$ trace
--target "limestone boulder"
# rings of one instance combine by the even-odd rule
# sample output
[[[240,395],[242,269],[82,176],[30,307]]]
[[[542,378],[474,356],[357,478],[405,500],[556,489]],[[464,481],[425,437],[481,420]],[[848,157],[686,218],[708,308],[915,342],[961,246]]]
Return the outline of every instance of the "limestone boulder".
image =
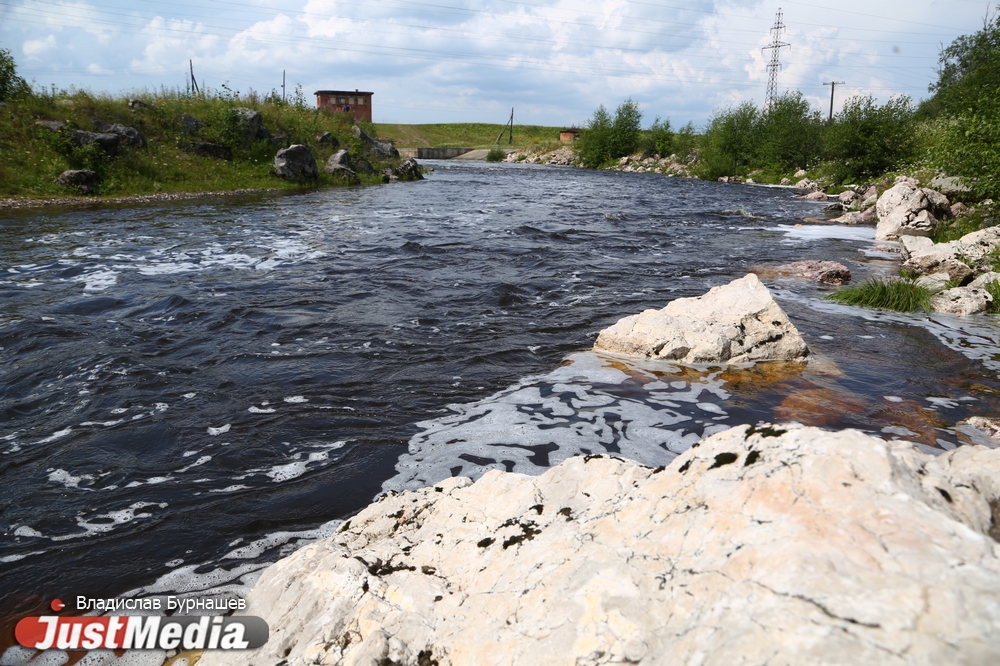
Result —
[[[820,190],[810,192],[802,197],[803,198],[809,200],[820,201],[824,201],[828,200],[828,196]]]
[[[964,284],[970,281],[974,275],[973,269],[958,256],[953,245],[949,243],[932,244],[932,246],[917,253],[913,253],[903,262],[902,267],[918,275],[929,275],[935,273],[947,273],[953,281],[959,284]]]
[[[245,107],[237,107],[230,110],[234,122],[235,128],[244,143],[249,143],[257,138],[263,128],[263,121],[261,115],[258,111]]]
[[[119,135],[121,145],[130,147],[143,148],[147,146],[147,140],[145,136],[135,128],[124,125],[120,123],[116,123],[107,127],[104,131],[114,134]]]
[[[985,289],[990,284],[994,282],[1000,282],[1000,272],[988,271],[988,272],[978,275],[968,286],[976,288]]]
[[[800,179],[795,185],[797,189],[811,191],[821,191],[822,187],[816,182],[812,180],[807,178]]]
[[[37,126],[55,133],[58,132],[66,127],[66,123],[64,121],[54,120],[36,120],[34,124]]]
[[[393,171],[394,175],[400,179],[405,181],[422,180],[423,178],[418,162],[412,158],[405,158]]]
[[[774,269],[777,274],[782,275],[800,277],[825,283],[838,285],[850,282],[851,278],[851,273],[849,268],[839,262],[827,261],[805,260],[779,266]]]
[[[121,139],[119,135],[108,132],[92,132],[81,130],[73,130],[70,135],[70,142],[79,147],[83,147],[91,145],[96,145],[105,153],[113,156],[118,154],[121,143]]]
[[[745,664],[909,665],[913,664],[1000,664],[1000,450],[968,444],[935,458],[902,441],[885,441],[854,431],[832,432],[796,425],[739,426],[709,437],[662,469],[602,456],[573,457],[535,478],[492,470],[475,483],[458,476],[428,488],[385,496],[343,524],[337,534],[309,545],[266,569],[250,594],[246,614],[264,617],[270,628],[269,642],[254,652],[206,651],[199,665],[254,664],[395,664],[399,666],[640,664],[722,666]]]
[[[593,349],[637,356],[644,356],[686,363],[744,363],[772,360],[790,361],[804,359],[808,354],[808,349],[800,334],[756,275],[749,274],[726,285],[714,288],[701,297],[676,299],[661,310],[649,310],[622,319],[612,326],[601,331]]]
[[[186,153],[206,157],[221,159],[231,160],[233,156],[232,149],[227,146],[209,142],[193,141],[186,144],[183,150]]]
[[[337,151],[328,158],[323,169],[329,173],[332,173],[331,169],[341,167],[349,169],[353,169],[353,164],[349,152],[346,150],[342,149]]]
[[[932,251],[936,244],[929,237],[915,236],[902,236],[899,240],[901,247],[901,255],[903,260],[907,260],[912,256],[923,254]]]
[[[318,169],[315,159],[307,145],[296,144],[287,148],[279,150],[274,159],[273,170],[276,175],[286,180],[297,182],[318,179]]]
[[[904,235],[931,236],[937,227],[938,221],[931,211],[931,203],[922,189],[908,182],[902,181],[885,191],[879,198],[876,204],[876,212],[878,219],[876,230],[876,240],[895,240]]]
[[[314,141],[320,145],[328,145],[334,148],[340,147],[339,141],[335,135],[328,131],[323,131],[315,136]]]
[[[352,133],[359,139],[360,139],[366,150],[382,158],[399,158],[399,152],[392,144],[380,142],[368,135],[359,126],[353,126]]]
[[[83,170],[67,170],[63,172],[56,178],[56,182],[67,187],[71,187],[76,189],[83,194],[90,194],[101,184],[102,180],[95,171],[85,169]]]
[[[934,295],[931,300],[931,308],[935,311],[949,314],[962,315],[974,314],[987,311],[992,303],[992,297],[986,290],[972,287],[957,287],[944,290]]]
[[[200,130],[206,126],[205,122],[189,114],[186,113],[181,116],[181,126],[184,132],[188,134],[197,134]]]

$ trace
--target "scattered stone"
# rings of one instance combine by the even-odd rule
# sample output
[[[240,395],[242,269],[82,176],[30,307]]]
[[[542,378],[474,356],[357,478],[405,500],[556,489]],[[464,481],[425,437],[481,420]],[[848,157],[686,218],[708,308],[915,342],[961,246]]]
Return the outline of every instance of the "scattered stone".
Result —
[[[136,129],[119,123],[115,123],[102,131],[118,135],[122,145],[133,147],[147,147],[147,138]]]
[[[871,186],[863,193],[861,202],[858,207],[862,209],[874,208],[877,202],[878,196],[878,191],[875,186]]]
[[[99,175],[95,171],[89,170],[66,170],[56,178],[56,182],[64,186],[77,188],[83,194],[90,194],[100,185],[102,181]]]
[[[915,284],[926,288],[932,291],[941,291],[947,288],[948,284],[951,280],[950,274],[944,272],[940,272],[927,275],[923,275],[917,278]]]
[[[935,190],[923,187],[922,191],[927,198],[930,205],[930,209],[933,214],[940,219],[943,218],[949,218],[952,216],[951,211],[951,203],[945,195]]]
[[[227,146],[219,144],[207,142],[189,142],[183,149],[185,153],[206,157],[231,160],[233,156],[232,149]]]
[[[324,131],[316,136],[314,140],[317,144],[331,146],[335,148],[339,146],[339,141],[330,131]]]
[[[853,205],[860,198],[857,192],[850,190],[845,190],[838,195],[837,198],[840,203],[846,207]]]
[[[337,178],[344,180],[350,184],[355,185],[360,184],[360,180],[356,173],[348,167],[338,164],[330,165],[329,163],[324,166],[325,172]]]
[[[802,197],[803,199],[819,201],[826,201],[828,198],[826,194],[821,191],[814,191],[807,194]]]
[[[397,149],[392,144],[379,142],[368,135],[358,126],[352,126],[352,132],[356,137],[360,139],[367,150],[381,157],[388,158],[399,158],[399,154]]]
[[[803,178],[807,175],[807,171],[803,169],[798,169],[793,175],[794,178]]]
[[[234,107],[231,112],[236,121],[237,129],[244,143],[249,143],[257,138],[263,128],[262,118],[259,112],[250,108],[242,107]]]
[[[947,196],[951,196],[971,191],[970,189],[962,183],[960,179],[956,177],[940,176],[936,176],[929,182],[929,187],[939,191]]]
[[[992,296],[983,289],[968,287],[957,287],[942,291],[932,297],[931,306],[934,311],[951,314],[962,315],[974,314],[987,311],[990,307],[992,302]]]
[[[205,122],[189,114],[186,113],[181,116],[181,123],[183,131],[188,134],[196,134],[207,125]]]
[[[913,177],[902,175],[896,177],[894,181],[894,185],[901,184],[907,184],[914,188],[919,188],[919,181]]]
[[[807,190],[815,192],[821,191],[822,187],[818,183],[807,178],[804,178],[796,183],[796,188],[802,190]]]
[[[901,247],[894,245],[879,244],[874,247],[874,252],[891,253],[901,253]]]
[[[784,186],[788,186],[792,185],[792,181],[788,178],[787,177],[783,177],[780,182],[780,185]]]
[[[877,224],[877,213],[874,205],[864,207],[861,213],[860,224]]]
[[[259,664],[380,664],[456,666],[464,664],[774,664],[1000,664],[1000,529],[1000,450],[968,444],[938,456],[922,453],[910,441],[885,441],[851,429],[836,433],[796,424],[737,426],[705,439],[664,468],[653,469],[609,456],[574,457],[535,477],[491,471],[474,483],[458,476],[424,489],[387,495],[355,515],[332,536],[306,546],[267,568],[249,595],[246,614],[262,617],[270,627],[270,639],[258,651],[205,651],[198,665]]]
[[[963,420],[956,424],[958,427],[969,426],[985,434],[990,441],[984,443],[995,448],[1000,444],[1000,419],[978,416],[974,416]]]
[[[779,266],[774,269],[780,275],[801,277],[820,282],[838,285],[850,282],[851,274],[849,268],[837,262],[825,261],[805,260]]]
[[[601,331],[593,349],[639,356],[644,356],[687,363],[745,363],[769,360],[802,360],[810,353],[799,333],[755,274],[749,274],[726,285],[714,288],[701,297],[676,299],[661,310],[650,310],[621,319],[614,325]]]
[[[270,141],[273,137],[272,133],[265,127],[261,125],[256,134],[254,138],[257,140],[266,140]]]
[[[66,127],[66,123],[58,120],[38,120],[33,124],[53,132],[57,132]]]
[[[841,224],[853,226],[856,225],[863,224],[863,214],[858,212],[848,212],[843,215],[833,219],[831,223]]]
[[[965,204],[961,202],[957,202],[950,207],[951,217],[956,218],[969,214],[973,209],[970,208]]]
[[[349,152],[344,149],[339,150],[329,157],[325,164],[324,169],[328,171],[332,168],[336,166],[344,167],[348,169],[353,169],[353,166]]]
[[[903,236],[898,240],[902,249],[901,253],[903,261],[909,259],[910,257],[931,252],[936,245],[929,237],[915,236]]]
[[[138,99],[129,99],[127,103],[128,106],[133,109],[144,108],[149,108],[150,104]]]
[[[121,139],[119,135],[110,132],[104,133],[98,133],[81,130],[73,130],[70,136],[70,141],[75,145],[81,147],[93,144],[97,145],[108,155],[117,155],[121,143]]]
[[[286,148],[291,146],[291,142],[290,144],[291,136],[285,133],[284,133],[271,136],[269,140],[272,145],[278,147],[278,146]]]
[[[357,157],[353,159],[354,165],[354,170],[355,172],[367,175],[376,175],[376,171],[369,161],[363,157]]]
[[[984,289],[993,282],[1000,282],[1000,272],[989,271],[976,277],[968,286],[976,288]]]
[[[318,167],[310,150],[306,145],[296,144],[287,148],[279,150],[274,159],[273,170],[276,175],[286,180],[295,182],[318,179]]]
[[[876,204],[878,223],[876,230],[876,240],[895,240],[904,235],[931,236],[938,226],[938,220],[931,211],[932,205],[925,192],[911,183],[899,180],[907,177],[900,176],[893,187],[885,191],[879,198]]]
[[[391,168],[385,168],[382,172],[382,179],[384,183],[396,182],[400,179],[393,171]]]
[[[400,162],[393,173],[401,180],[408,181],[419,180],[423,180],[419,165],[415,159],[411,158],[406,158]]]
[[[945,244],[935,245],[931,250],[916,254],[912,254],[903,262],[902,267],[919,275],[928,275],[936,273],[948,273],[949,279],[957,284],[962,285],[969,282],[975,273],[969,265],[955,257],[954,251]]]

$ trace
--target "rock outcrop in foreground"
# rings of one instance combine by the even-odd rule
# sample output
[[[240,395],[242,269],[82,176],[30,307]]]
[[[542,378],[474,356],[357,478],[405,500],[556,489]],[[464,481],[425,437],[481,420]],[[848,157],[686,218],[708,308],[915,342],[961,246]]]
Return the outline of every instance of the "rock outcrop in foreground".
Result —
[[[313,544],[267,568],[250,596],[248,613],[265,617],[272,632],[264,649],[244,654],[206,653],[201,664],[395,664],[402,666],[489,664],[882,664],[1000,664],[1000,450],[968,445],[934,458],[901,441],[886,442],[855,431],[832,432],[796,425],[734,428],[705,439],[664,470],[601,456],[574,457],[536,478],[492,471],[474,484],[459,476],[422,490],[391,495],[369,506],[329,538]]]
[[[601,331],[593,349],[677,361],[683,363],[745,363],[761,361],[791,361],[804,359],[808,354],[808,348],[797,330],[756,275],[749,274],[726,285],[714,288],[701,297],[676,299],[661,310],[649,310],[622,319],[612,326]]]

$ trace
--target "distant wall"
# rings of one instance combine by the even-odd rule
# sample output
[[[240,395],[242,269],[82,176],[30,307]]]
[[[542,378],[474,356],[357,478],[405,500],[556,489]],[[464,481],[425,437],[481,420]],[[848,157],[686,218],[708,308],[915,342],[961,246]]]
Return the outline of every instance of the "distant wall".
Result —
[[[428,159],[450,159],[468,152],[473,149],[467,148],[399,148],[400,157],[405,158]]]

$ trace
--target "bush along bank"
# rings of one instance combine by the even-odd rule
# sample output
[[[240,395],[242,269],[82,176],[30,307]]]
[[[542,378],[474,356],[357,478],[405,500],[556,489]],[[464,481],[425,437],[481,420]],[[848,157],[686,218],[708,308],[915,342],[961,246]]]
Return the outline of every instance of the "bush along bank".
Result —
[[[19,91],[0,106],[0,196],[55,197],[70,195],[100,195],[115,197],[180,192],[213,192],[252,189],[292,189],[331,185],[374,183],[420,178],[420,170],[400,157],[391,144],[379,142],[370,126],[357,127],[349,114],[321,112],[307,107],[301,95],[290,105],[273,96],[265,99],[224,90],[220,94],[193,97],[177,93],[143,94],[132,98],[96,96],[80,91],[52,93]],[[340,153],[334,165],[327,163]]]

